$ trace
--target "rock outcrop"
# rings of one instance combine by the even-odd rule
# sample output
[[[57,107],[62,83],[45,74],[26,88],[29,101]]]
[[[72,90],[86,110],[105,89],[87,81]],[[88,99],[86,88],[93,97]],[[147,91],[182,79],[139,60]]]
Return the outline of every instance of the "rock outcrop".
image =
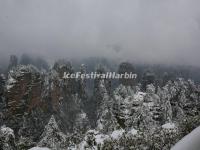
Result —
[[[6,83],[6,90],[5,95],[6,103],[6,107],[4,111],[5,121],[5,123],[11,127],[18,136],[26,136],[27,134],[32,135],[36,138],[40,135],[40,133],[43,128],[44,124],[46,124],[45,119],[48,115],[45,114],[45,111],[48,109],[46,104],[42,99],[42,81],[40,73],[35,67],[30,65],[26,66],[20,65],[10,70],[8,74],[8,79]]]

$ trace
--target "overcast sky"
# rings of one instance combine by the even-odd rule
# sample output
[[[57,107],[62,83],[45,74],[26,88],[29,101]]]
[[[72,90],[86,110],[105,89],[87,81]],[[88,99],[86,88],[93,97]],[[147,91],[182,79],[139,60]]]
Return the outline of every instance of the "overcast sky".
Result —
[[[15,54],[19,55],[25,52],[44,56],[50,59],[77,57],[98,56],[103,56],[113,58],[120,58],[125,60],[129,60],[151,62],[169,62],[191,64],[200,66],[200,0],[0,0],[0,58],[1,62],[6,59],[11,54]]]

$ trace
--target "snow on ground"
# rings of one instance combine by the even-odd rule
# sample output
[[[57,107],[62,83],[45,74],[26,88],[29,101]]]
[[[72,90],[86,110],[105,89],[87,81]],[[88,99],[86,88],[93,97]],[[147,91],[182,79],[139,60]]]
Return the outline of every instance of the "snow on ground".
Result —
[[[126,130],[121,129],[120,130],[116,130],[112,132],[110,136],[114,139],[118,139],[122,136],[125,131]]]
[[[11,128],[4,126],[3,125],[0,129],[0,135],[3,136],[7,136],[5,135],[9,136],[7,135],[13,135],[14,138],[14,132]]]
[[[105,140],[110,137],[107,135],[102,134],[98,134],[95,136],[95,140],[97,144],[103,144],[104,143],[104,139]]]
[[[87,114],[83,112],[80,114],[80,118],[85,119],[87,115],[85,115]]]
[[[39,147],[34,147],[30,149],[28,150],[51,150],[49,148]]]
[[[189,134],[186,136],[175,145],[171,150],[199,150],[200,148],[200,127],[198,127]]]
[[[154,102],[147,102],[149,103],[144,102],[143,105],[144,106],[149,107],[153,107],[154,106]]]
[[[11,89],[16,82],[16,80],[10,76],[9,75],[9,80],[8,78],[6,89],[9,90]]]
[[[142,92],[138,92],[134,95],[134,99],[138,101],[143,101],[144,97],[146,94],[147,93]]]
[[[162,124],[162,128],[167,129],[174,129],[175,128],[175,124],[173,123],[167,123],[163,125]]]
[[[128,133],[128,135],[136,135],[138,131],[137,130],[133,128],[134,129],[131,129]]]

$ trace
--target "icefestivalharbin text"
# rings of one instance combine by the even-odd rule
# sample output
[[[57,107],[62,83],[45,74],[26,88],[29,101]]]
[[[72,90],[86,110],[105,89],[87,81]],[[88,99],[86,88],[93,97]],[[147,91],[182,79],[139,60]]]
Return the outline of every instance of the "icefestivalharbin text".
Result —
[[[115,72],[99,73],[95,72],[87,73],[75,72],[77,73],[70,73],[64,72],[63,78],[65,79],[72,78],[77,78],[90,79],[94,79],[98,78],[103,79],[123,79],[121,78],[128,79],[135,79],[137,78],[137,74],[131,73],[133,72],[128,73],[126,72],[122,74],[117,73]]]

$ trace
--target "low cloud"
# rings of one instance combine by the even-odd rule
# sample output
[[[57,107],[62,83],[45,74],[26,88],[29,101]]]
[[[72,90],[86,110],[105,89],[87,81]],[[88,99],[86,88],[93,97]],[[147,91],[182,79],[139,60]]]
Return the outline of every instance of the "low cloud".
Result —
[[[47,59],[52,60],[65,57],[68,58],[72,57],[79,58],[91,56],[99,56],[124,60],[157,63],[174,63],[194,65],[199,66],[200,62],[199,56],[200,56],[200,8],[200,0],[128,0],[124,1],[120,0],[103,0],[99,1],[89,0],[37,0],[6,0],[0,2],[0,56],[1,62],[7,59],[10,54],[15,54],[19,55],[26,53],[45,56]]]

